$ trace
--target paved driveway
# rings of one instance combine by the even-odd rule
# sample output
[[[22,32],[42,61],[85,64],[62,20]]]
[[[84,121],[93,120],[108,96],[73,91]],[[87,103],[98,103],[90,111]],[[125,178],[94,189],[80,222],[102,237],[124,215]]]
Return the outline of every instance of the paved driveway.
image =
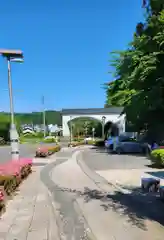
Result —
[[[91,149],[89,149],[83,153],[83,158],[88,167],[96,171],[112,169],[140,169],[147,168],[147,164],[148,166],[150,163],[150,161],[145,157],[138,155],[130,155],[124,154],[120,155],[107,153],[105,149],[101,148],[94,148],[94,147]]]
[[[20,157],[34,157],[36,149],[36,145],[34,144],[20,144],[19,149],[20,153]],[[9,146],[1,146],[0,149],[0,163],[7,162],[5,161],[11,160],[11,147]]]

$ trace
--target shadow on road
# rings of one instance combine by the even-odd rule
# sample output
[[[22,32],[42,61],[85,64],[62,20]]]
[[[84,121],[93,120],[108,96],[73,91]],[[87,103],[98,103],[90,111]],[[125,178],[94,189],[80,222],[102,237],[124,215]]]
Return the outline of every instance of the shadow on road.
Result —
[[[144,220],[148,220],[157,222],[164,226],[164,221],[163,214],[164,206],[157,196],[139,192],[138,189],[133,189],[131,193],[123,193],[119,191],[116,191],[114,195],[108,194],[107,197],[109,201],[109,203],[104,203],[101,205],[104,209],[106,211],[110,209],[112,209],[116,212],[120,213],[120,212],[125,215],[128,216],[129,222],[144,230],[146,230],[146,226],[144,222]]]
[[[119,154],[115,153],[108,149],[103,146],[104,147],[95,146],[90,148],[96,151],[94,152],[100,153],[104,153],[108,155],[117,155]],[[120,153],[120,157],[122,155],[130,156],[143,157],[147,158],[146,154],[142,153],[122,153],[121,155]]]
[[[123,185],[122,188],[129,190],[128,193],[120,191],[115,189],[112,193],[86,187],[82,190],[67,188],[60,187],[53,182],[50,176],[51,169],[67,160],[61,159],[56,162],[50,164],[44,168],[41,172],[41,179],[45,184],[48,188],[52,194],[53,198],[55,202],[59,203],[60,209],[65,220],[70,218],[72,223],[68,224],[69,230],[72,233],[76,224],[77,228],[80,225],[77,214],[73,206],[73,199],[83,198],[85,203],[87,203],[93,200],[97,200],[104,211],[110,211],[112,210],[120,215],[120,214],[126,216],[131,224],[136,226],[146,231],[147,229],[145,222],[145,220],[148,220],[156,222],[164,226],[164,219],[163,215],[164,209],[164,204],[159,200],[159,196],[152,193],[146,193],[142,192],[140,188],[136,188]],[[64,230],[67,232],[68,230]]]
[[[121,213],[123,215],[127,216],[130,223],[144,230],[147,230],[144,220],[148,220],[157,222],[164,226],[164,216],[163,218],[164,204],[159,200],[159,196],[155,195],[152,193],[144,193],[138,188],[128,187],[124,186],[124,187],[127,191],[127,187],[131,192],[132,193],[123,193],[120,191],[115,191],[114,194],[107,193],[93,189],[89,189],[88,187],[84,188],[84,191],[78,191],[74,189],[64,188],[58,188],[59,191],[67,192],[75,194],[79,197],[83,197],[85,202],[88,202],[92,200],[97,200],[101,201],[101,202],[100,206],[106,211],[111,210],[111,209],[119,214]]]
[[[146,167],[154,169],[164,169],[164,167],[162,166],[160,167],[159,165],[159,167],[155,164],[148,164],[150,165],[146,165]]]

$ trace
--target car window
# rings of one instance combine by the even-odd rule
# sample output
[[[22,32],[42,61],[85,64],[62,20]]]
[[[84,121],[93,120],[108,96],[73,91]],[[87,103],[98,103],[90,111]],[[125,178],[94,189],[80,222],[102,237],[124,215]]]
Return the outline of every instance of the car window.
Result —
[[[129,140],[129,138],[125,136],[120,136],[119,139],[120,142],[124,142]]]

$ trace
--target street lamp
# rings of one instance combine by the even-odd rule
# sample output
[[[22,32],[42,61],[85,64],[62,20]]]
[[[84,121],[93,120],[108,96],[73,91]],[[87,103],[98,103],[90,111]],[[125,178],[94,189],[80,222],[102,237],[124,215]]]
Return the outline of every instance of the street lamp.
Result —
[[[104,116],[102,116],[102,137],[104,140],[104,130],[106,117]]]
[[[96,128],[92,128],[92,138],[94,142],[95,129]]]
[[[43,110],[43,125],[44,135],[44,139],[46,136],[46,117],[45,104],[45,100],[44,96],[42,96],[42,100]]]
[[[23,62],[23,52],[20,50],[16,50],[0,49],[0,54],[7,59],[8,67],[8,85],[9,93],[10,105],[11,123],[10,130],[10,134],[11,150],[12,160],[19,160],[19,138],[15,124],[14,117],[14,112],[13,95],[12,85],[11,74],[11,62]]]
[[[72,143],[72,116],[70,116],[70,146]]]

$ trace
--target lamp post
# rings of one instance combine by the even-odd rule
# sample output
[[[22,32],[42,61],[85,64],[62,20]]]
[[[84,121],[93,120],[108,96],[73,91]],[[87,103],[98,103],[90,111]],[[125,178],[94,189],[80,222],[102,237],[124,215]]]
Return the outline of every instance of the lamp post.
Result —
[[[23,52],[20,50],[16,50],[0,49],[0,53],[3,57],[7,59],[8,69],[8,87],[9,91],[10,107],[11,122],[10,129],[10,136],[11,148],[11,152],[12,160],[19,160],[19,138],[15,124],[14,117],[14,112],[13,95],[12,85],[11,72],[11,62],[23,62]]]
[[[104,116],[102,116],[102,137],[104,140],[104,130],[106,117]]]
[[[95,129],[96,128],[92,128],[92,136],[94,142]]]
[[[45,100],[44,96],[42,96],[42,100],[43,110],[43,121],[44,135],[44,139],[46,136],[46,118],[45,105]]]
[[[70,146],[72,143],[72,116],[70,116]]]

